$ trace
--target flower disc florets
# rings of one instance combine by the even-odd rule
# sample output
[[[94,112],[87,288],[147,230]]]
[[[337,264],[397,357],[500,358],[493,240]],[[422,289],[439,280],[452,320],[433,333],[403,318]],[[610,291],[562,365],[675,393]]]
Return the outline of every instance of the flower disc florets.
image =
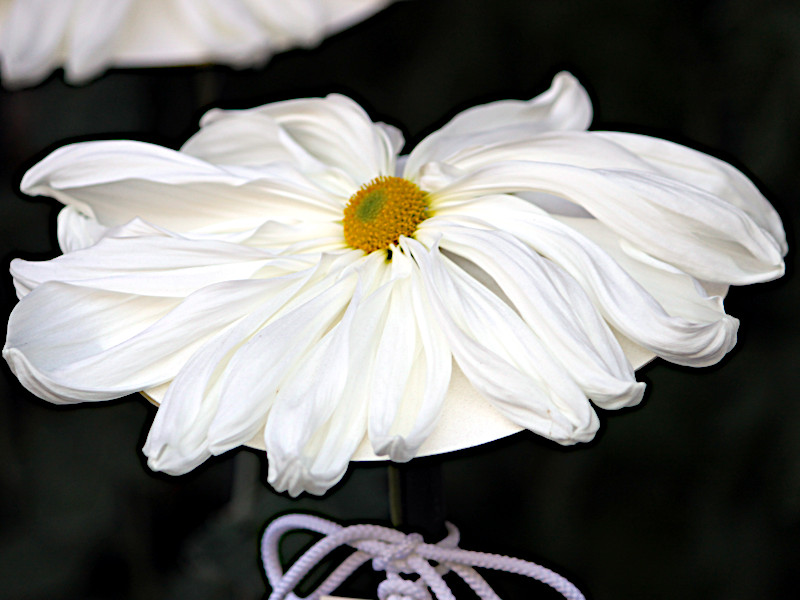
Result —
[[[412,182],[404,178],[389,176],[380,176],[365,184],[350,199],[345,209],[343,223],[345,240],[349,246],[369,252],[388,248],[399,241],[400,236],[412,236],[420,223],[428,217],[428,207],[427,194]]]

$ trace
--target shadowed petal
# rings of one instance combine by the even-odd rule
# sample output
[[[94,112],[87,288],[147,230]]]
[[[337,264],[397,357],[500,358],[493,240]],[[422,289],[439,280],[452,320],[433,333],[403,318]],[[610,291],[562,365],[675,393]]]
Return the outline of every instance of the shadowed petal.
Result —
[[[555,362],[539,339],[519,316],[504,302],[439,254],[436,245],[429,251],[413,239],[404,238],[401,243],[419,265],[429,300],[439,323],[446,335],[455,359],[470,382],[497,408],[512,421],[530,430],[563,444],[571,444],[592,439],[599,424],[596,416],[583,392],[562,367]]]
[[[425,240],[438,233],[442,235],[439,246],[471,261],[492,278],[507,296],[525,322],[544,342],[555,360],[568,372],[589,398],[605,408],[617,408],[639,403],[644,391],[644,384],[636,382],[633,370],[618,343],[589,298],[574,279],[556,265],[545,259],[512,236],[501,231],[459,226],[440,222],[435,217],[425,224],[432,232],[419,238]],[[486,224],[477,221],[477,226]]]

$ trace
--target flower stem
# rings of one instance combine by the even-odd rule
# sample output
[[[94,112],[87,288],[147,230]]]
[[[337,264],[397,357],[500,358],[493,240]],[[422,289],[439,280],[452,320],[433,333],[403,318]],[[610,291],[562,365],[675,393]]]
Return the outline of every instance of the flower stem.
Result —
[[[389,463],[388,467],[390,516],[393,527],[409,533],[414,532],[421,533],[426,540],[437,541],[446,535],[445,519],[446,509],[440,459],[434,458],[419,458],[407,463]]]

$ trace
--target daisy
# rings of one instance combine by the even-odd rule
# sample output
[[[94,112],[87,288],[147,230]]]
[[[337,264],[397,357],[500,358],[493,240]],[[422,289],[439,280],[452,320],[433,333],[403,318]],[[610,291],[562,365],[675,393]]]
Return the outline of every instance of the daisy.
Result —
[[[294,47],[310,47],[316,45],[325,37],[353,25],[385,7],[389,0],[35,0],[0,0],[0,70],[5,87],[24,87],[40,83],[56,68],[63,65],[66,81],[75,84],[85,83],[110,67],[174,66],[213,63],[227,64],[239,68],[263,65],[272,54]]]
[[[527,429],[564,445],[591,440],[599,425],[593,405],[612,410],[640,402],[644,385],[635,380],[634,368],[655,355],[680,365],[703,366],[718,362],[735,344],[738,321],[725,313],[721,299],[728,287],[781,277],[786,244],[779,216],[750,181],[727,163],[668,141],[626,133],[588,132],[592,109],[587,94],[570,74],[560,73],[547,92],[529,101],[501,101],[465,110],[402,157],[403,137],[394,127],[372,121],[361,107],[344,96],[286,101],[240,111],[212,110],[179,152],[131,141],[86,142],[59,148],[24,175],[22,190],[60,199],[59,240],[66,254],[46,262],[13,261],[11,269],[21,301],[11,314],[4,356],[21,382],[37,396],[58,403],[107,400],[142,390],[160,404],[144,448],[151,469],[185,474],[210,457],[244,444],[267,449],[270,483],[279,491],[323,493],[342,477],[351,458],[369,455],[404,462],[418,455],[472,445],[498,435],[494,423],[502,422],[506,432]]]

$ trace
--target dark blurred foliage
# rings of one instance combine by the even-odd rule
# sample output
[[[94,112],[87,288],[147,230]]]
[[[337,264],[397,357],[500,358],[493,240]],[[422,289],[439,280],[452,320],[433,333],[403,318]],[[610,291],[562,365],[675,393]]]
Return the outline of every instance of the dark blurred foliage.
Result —
[[[223,68],[118,70],[84,87],[66,87],[59,73],[35,89],[0,93],[0,244],[4,270],[12,256],[47,258],[56,255],[53,202],[23,198],[16,190],[24,169],[66,140],[123,137],[153,141],[174,147],[194,131],[200,114],[209,106],[244,107],[285,98],[343,92],[359,100],[374,117],[401,126],[412,144],[465,106],[498,98],[528,98],[545,89],[555,71],[570,68],[590,90],[596,105],[595,126],[655,134],[713,152],[750,173],[781,212],[793,244],[800,142],[800,4],[794,1],[580,0],[423,0],[403,2],[312,50],[281,54],[262,70],[237,72]],[[538,560],[573,578],[592,599],[795,598],[800,542],[800,407],[794,397],[798,377],[798,292],[790,254],[787,277],[775,283],[731,290],[725,305],[742,321],[739,347],[717,367],[700,370],[679,369],[658,361],[639,372],[650,388],[641,408],[602,414],[602,433],[589,445],[566,450],[526,434],[441,458],[449,517],[462,530],[462,547]],[[0,595],[12,599],[256,599],[267,591],[259,566],[258,539],[266,522],[279,513],[306,509],[345,522],[388,522],[386,467],[354,464],[342,484],[323,498],[288,499],[266,486],[266,458],[250,450],[232,452],[181,478],[151,474],[139,452],[155,410],[138,396],[97,406],[54,407],[27,394],[4,366],[0,410]],[[501,577],[497,586],[511,597],[535,597],[541,587]],[[6,315],[16,301],[7,275],[1,279]]]

